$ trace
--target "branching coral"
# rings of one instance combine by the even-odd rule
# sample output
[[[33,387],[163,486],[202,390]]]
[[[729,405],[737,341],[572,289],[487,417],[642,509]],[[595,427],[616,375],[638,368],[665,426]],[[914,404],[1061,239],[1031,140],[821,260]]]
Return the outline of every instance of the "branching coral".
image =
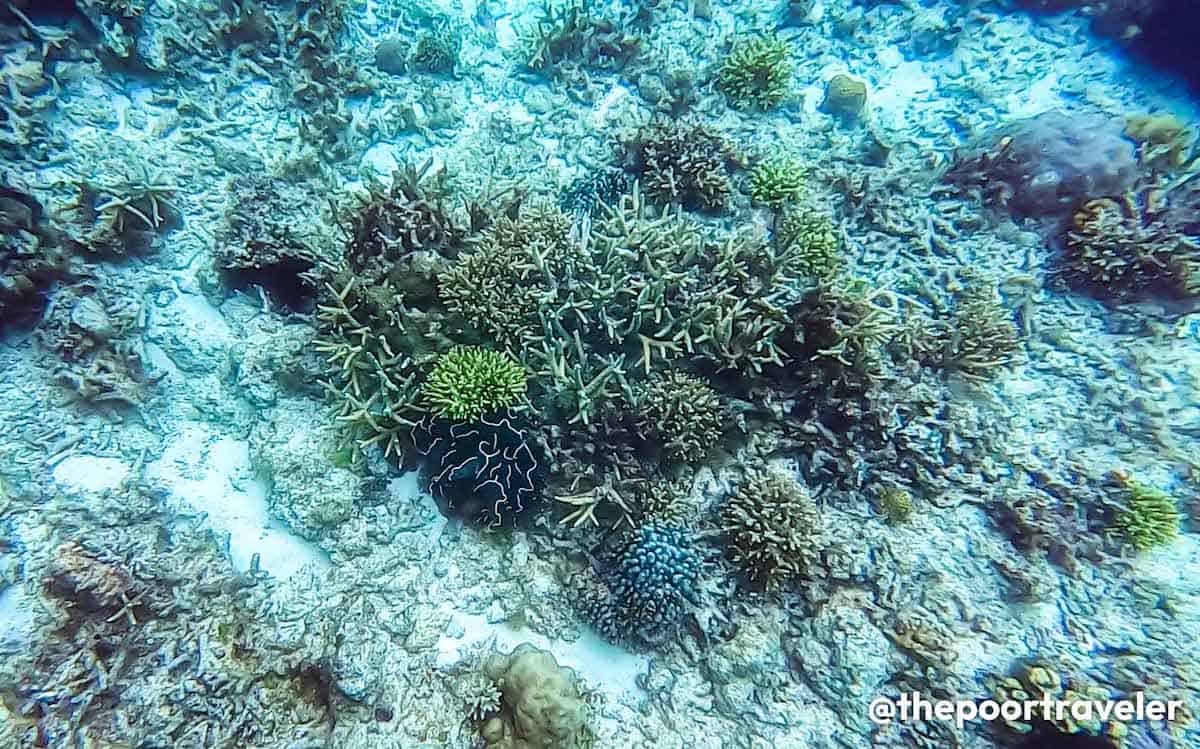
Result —
[[[1016,361],[1021,349],[1021,341],[1010,311],[1001,304],[994,284],[978,277],[968,276],[966,284],[949,318],[936,328],[936,350],[931,357],[936,365],[974,380],[986,380]]]
[[[773,36],[763,36],[736,42],[718,72],[718,84],[737,107],[768,109],[782,102],[790,93],[792,74],[791,48],[787,43]]]
[[[1145,551],[1171,542],[1179,533],[1180,515],[1175,501],[1170,495],[1132,480],[1123,474],[1118,474],[1117,482],[1125,496],[1124,507],[1115,518],[1112,527],[1125,541],[1139,551]]]
[[[773,239],[774,247],[783,264],[794,272],[814,281],[827,281],[833,278],[842,265],[841,242],[837,231],[830,217],[826,214],[805,206],[789,206],[776,218]]]
[[[82,231],[74,237],[76,244],[90,251],[119,256],[143,254],[152,250],[157,236],[178,226],[182,216],[169,198],[178,190],[177,185],[160,175],[151,173],[144,165],[119,178],[107,178],[96,183],[80,182],[76,207]]]
[[[472,347],[457,347],[439,357],[422,390],[422,396],[427,407],[438,416],[456,421],[475,422],[487,415],[504,410],[515,404],[524,395],[527,375],[521,366],[500,352]]]
[[[519,32],[525,65],[532,70],[557,77],[577,77],[576,68],[620,69],[637,56],[641,43],[639,38],[624,31],[624,25],[604,17],[595,10],[591,0],[546,0],[535,22]]]
[[[777,207],[795,200],[799,197],[804,186],[804,167],[796,157],[786,154],[776,154],[755,164],[750,171],[750,193],[753,200],[758,203]]]
[[[822,547],[822,524],[820,514],[807,489],[793,478],[775,469],[762,469],[750,474],[744,484],[720,507],[722,529],[729,541],[729,553],[734,563],[746,572],[752,585],[761,588],[771,588],[783,581],[804,576],[819,557]]]
[[[560,279],[554,272],[577,250],[570,237],[571,218],[558,210],[543,206],[531,206],[517,218],[501,217],[485,234],[473,249],[461,255],[457,262],[439,275],[437,282],[438,292],[447,309],[462,316],[470,325],[506,346],[517,347],[534,338],[541,327],[540,316],[545,296]]]
[[[423,459],[429,490],[450,512],[477,521],[488,528],[511,525],[541,499],[544,480],[545,459],[531,427],[525,419],[509,411],[503,411],[469,422],[451,421],[427,415],[411,428],[411,442]]]
[[[635,390],[636,398],[634,405],[639,432],[669,460],[696,463],[702,460],[712,446],[718,442],[722,432],[722,408],[716,392],[700,379],[676,370],[665,373],[655,373]]]
[[[1200,239],[1183,233],[1170,224],[1157,205],[1153,193],[1142,196],[1143,204],[1130,195],[1121,200],[1105,198],[1089,201],[1077,211],[1067,232],[1064,251],[1057,264],[1056,275],[1072,287],[1113,303],[1144,300],[1155,297],[1175,299],[1200,295],[1200,276],[1196,273],[1200,260]]]
[[[739,156],[730,142],[717,132],[702,125],[665,121],[643,128],[625,148],[628,167],[638,176],[645,194],[655,202],[666,204],[679,204],[690,210],[717,211],[725,208],[732,194],[731,170],[739,164]]]

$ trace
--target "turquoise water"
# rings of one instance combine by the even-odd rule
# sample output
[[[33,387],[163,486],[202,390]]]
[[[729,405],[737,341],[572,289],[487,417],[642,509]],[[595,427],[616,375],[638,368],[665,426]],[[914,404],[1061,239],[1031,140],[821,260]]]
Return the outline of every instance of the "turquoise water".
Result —
[[[1197,495],[1200,191],[1191,9],[1170,1],[592,3],[184,0],[15,0],[0,8],[0,419],[0,749],[34,747],[784,747],[1200,747]]]

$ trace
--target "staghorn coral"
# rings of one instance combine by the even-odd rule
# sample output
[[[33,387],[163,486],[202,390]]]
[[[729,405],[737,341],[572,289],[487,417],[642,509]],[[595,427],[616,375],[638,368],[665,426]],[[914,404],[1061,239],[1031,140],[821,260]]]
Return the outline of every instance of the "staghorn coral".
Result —
[[[818,559],[822,546],[822,524],[820,514],[806,487],[778,469],[763,468],[750,472],[741,487],[722,504],[720,510],[721,529],[728,539],[728,552],[733,562],[746,573],[752,586],[762,589],[770,589],[787,580],[805,576]]]
[[[1076,212],[1066,234],[1065,245],[1054,270],[1056,280],[1072,288],[1107,302],[1117,304],[1154,298],[1179,299],[1200,295],[1200,283],[1196,271],[1200,256],[1200,239],[1187,235],[1172,225],[1170,217],[1151,193],[1138,196],[1127,196],[1121,199],[1101,198],[1089,201]]]
[[[419,251],[444,252],[460,238],[460,231],[453,223],[444,204],[444,170],[439,170],[431,179],[433,186],[427,187],[424,183],[433,164],[431,159],[416,168],[410,164],[395,174],[390,188],[374,181],[370,183],[368,193],[353,209],[344,213],[342,219],[349,237],[345,257],[350,269],[367,283],[377,283],[387,280],[395,283],[397,262],[411,253]]]
[[[1021,348],[1021,340],[1011,312],[1001,304],[995,284],[969,273],[965,278],[966,283],[949,317],[934,328],[935,350],[928,359],[937,367],[957,373],[969,379],[980,381],[992,378],[998,371],[1016,362]]]
[[[430,493],[448,510],[459,516],[474,520],[490,529],[513,524],[541,499],[545,459],[528,420],[510,411],[502,411],[468,422],[451,421],[427,415],[411,428],[411,443],[424,460],[424,473]]]
[[[503,411],[516,403],[525,394],[526,374],[522,366],[499,352],[473,347],[457,347],[439,357],[422,390],[423,399],[427,407],[437,416],[455,421],[475,422],[497,411]]]
[[[1178,536],[1181,517],[1175,499],[1164,492],[1144,485],[1133,480],[1125,474],[1118,473],[1114,476],[1117,485],[1124,496],[1123,508],[1113,520],[1111,528],[1136,550],[1142,552],[1170,543]]]
[[[179,189],[177,185],[158,174],[152,173],[144,164],[119,176],[101,179],[94,182],[82,181],[77,184],[78,196],[74,207],[77,215],[76,225],[71,233],[73,242],[87,251],[112,256],[142,255],[154,251],[159,236],[181,225],[181,214],[169,198]]]
[[[473,249],[461,255],[457,261],[438,276],[437,285],[439,296],[447,309],[462,316],[470,325],[505,346],[517,347],[534,339],[541,325],[540,313],[543,302],[559,279],[566,279],[565,273],[578,251],[571,239],[571,218],[561,211],[545,205],[532,205],[516,217],[503,216],[491,226]]]
[[[678,204],[689,210],[720,211],[726,207],[733,191],[730,172],[739,164],[740,159],[732,144],[719,133],[703,125],[664,121],[644,127],[624,146],[626,166],[637,175],[645,195],[659,204]]]
[[[609,19],[596,11],[591,0],[546,0],[534,22],[518,31],[523,64],[529,69],[554,78],[576,80],[584,77],[580,68],[607,70],[620,70],[638,56],[641,44],[640,38],[623,30],[628,25],[621,21]]]
[[[780,153],[760,161],[749,171],[750,195],[754,202],[774,207],[778,207],[796,200],[800,195],[804,185],[804,168],[798,158],[785,153]]]
[[[763,36],[740,41],[734,44],[718,73],[717,83],[734,105],[740,108],[769,109],[779,104],[791,93],[792,71],[791,48],[787,43],[773,36]]]
[[[588,725],[589,711],[575,674],[569,669],[559,666],[551,654],[525,642],[508,654],[495,654],[486,659],[483,665],[483,674],[501,688],[500,713],[483,723],[479,733],[488,749],[585,749],[591,745],[593,735]]]
[[[722,432],[722,407],[716,392],[702,380],[679,371],[673,370],[665,373],[655,372],[635,390],[634,410],[636,414],[638,432],[668,460],[689,463],[699,463],[714,444],[718,443]]]

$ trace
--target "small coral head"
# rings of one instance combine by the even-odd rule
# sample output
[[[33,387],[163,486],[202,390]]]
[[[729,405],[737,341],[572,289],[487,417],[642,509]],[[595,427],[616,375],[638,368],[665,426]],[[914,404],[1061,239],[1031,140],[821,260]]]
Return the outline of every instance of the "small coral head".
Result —
[[[423,388],[422,394],[427,408],[442,417],[455,421],[477,421],[485,415],[510,407],[520,400],[526,389],[526,372],[522,366],[504,353],[476,347],[461,347],[456,347],[439,358]]]

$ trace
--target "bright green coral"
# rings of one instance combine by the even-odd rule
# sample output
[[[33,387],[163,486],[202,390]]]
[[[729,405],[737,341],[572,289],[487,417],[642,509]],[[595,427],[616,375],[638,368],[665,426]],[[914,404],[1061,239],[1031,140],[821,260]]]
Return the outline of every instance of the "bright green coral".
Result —
[[[1139,551],[1144,551],[1170,542],[1178,535],[1180,516],[1174,499],[1164,492],[1130,480],[1123,480],[1122,485],[1128,494],[1126,507],[1115,519],[1113,527],[1126,541]]]
[[[458,421],[477,421],[485,414],[509,407],[516,403],[525,392],[526,374],[522,366],[503,353],[481,348],[458,346],[438,359],[422,391],[427,408],[441,416]]]
[[[755,164],[750,173],[750,194],[755,203],[777,207],[796,200],[804,187],[803,166],[796,157],[786,154],[776,154]]]
[[[719,71],[718,84],[736,107],[745,108],[769,109],[783,101],[790,92],[792,75],[791,50],[788,44],[773,36],[763,36],[741,41],[735,45]]]
[[[840,241],[832,220],[828,215],[807,207],[789,206],[776,220],[773,240],[777,253],[783,258],[789,268],[813,280],[831,279],[841,267]]]

